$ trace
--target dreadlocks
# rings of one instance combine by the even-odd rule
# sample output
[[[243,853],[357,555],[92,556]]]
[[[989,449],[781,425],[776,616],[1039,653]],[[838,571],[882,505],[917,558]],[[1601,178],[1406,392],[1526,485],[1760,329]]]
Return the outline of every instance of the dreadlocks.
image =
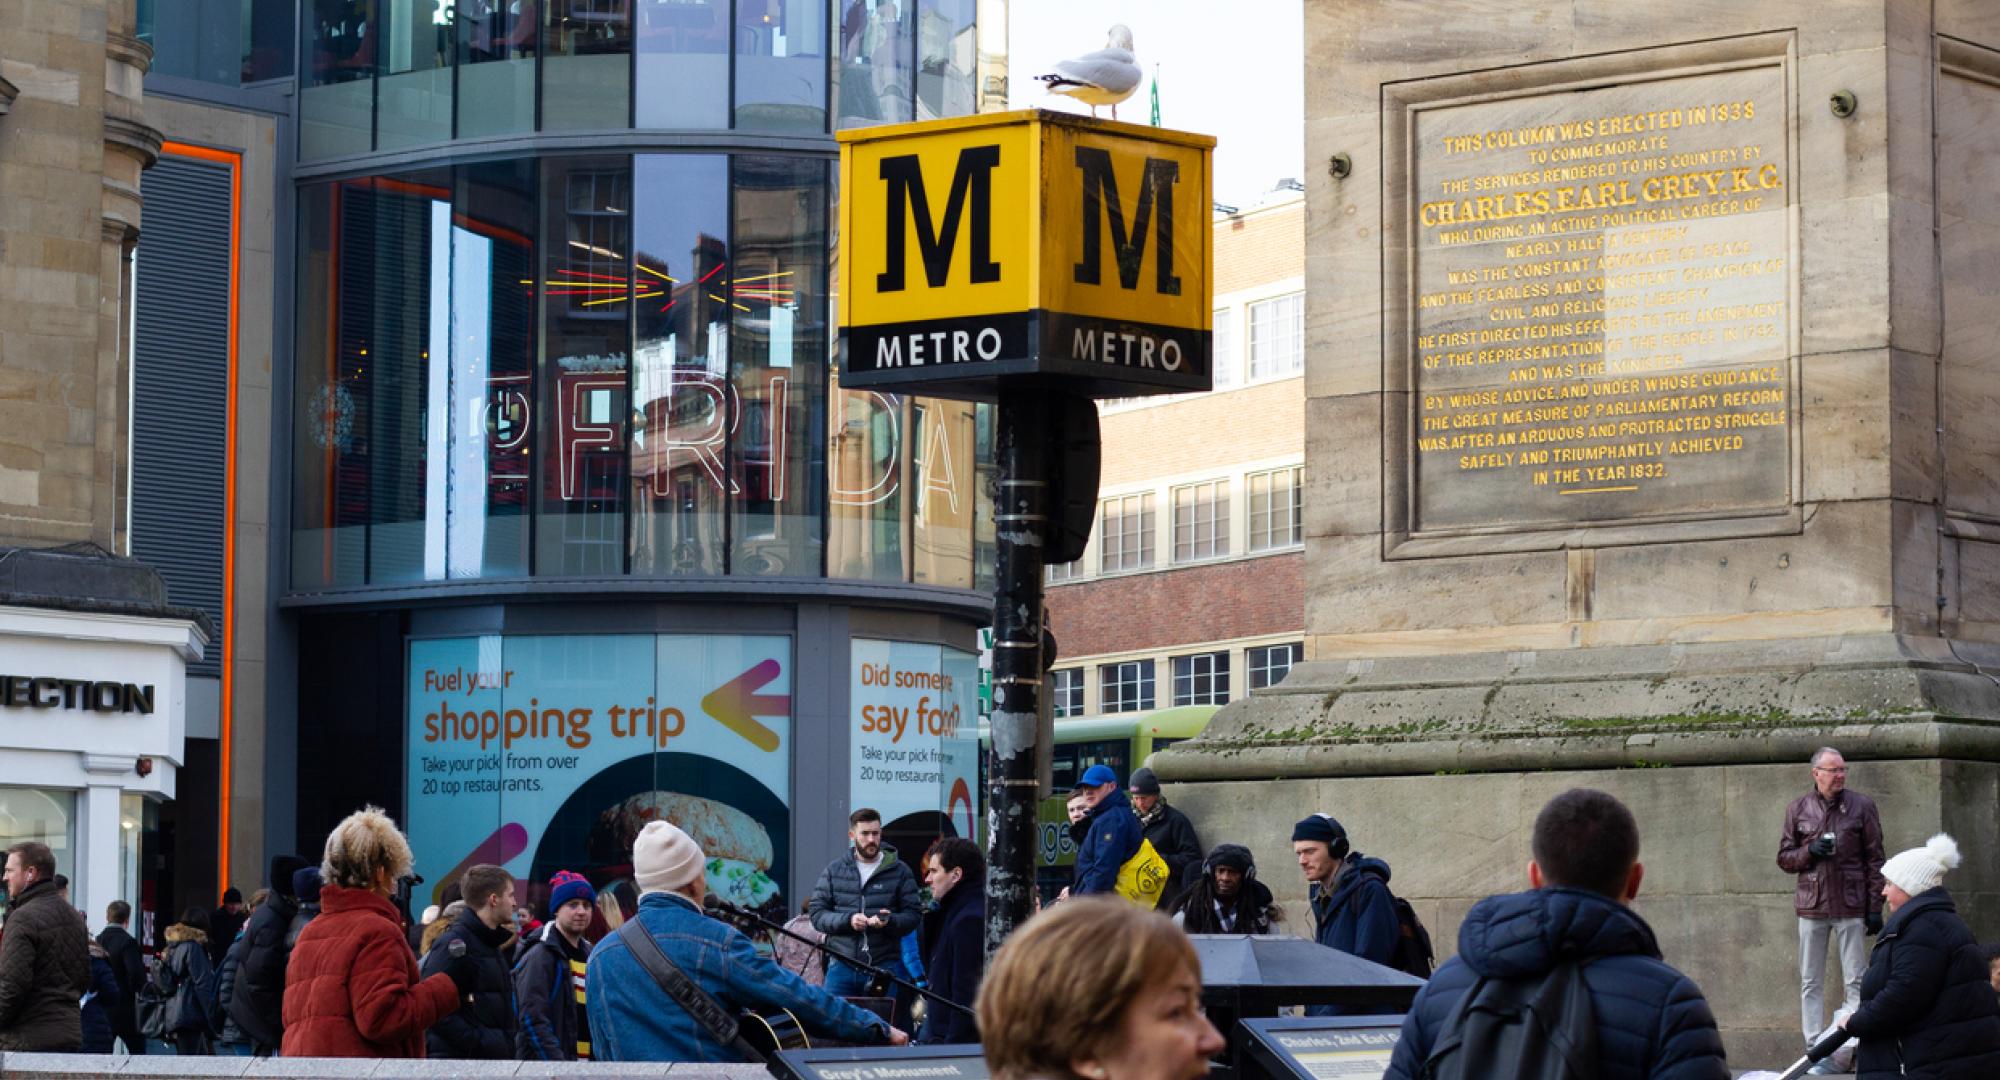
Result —
[[[1248,849],[1236,844],[1223,844],[1216,847],[1202,865],[1200,875],[1183,894],[1175,906],[1175,913],[1187,933],[1270,933],[1282,916],[1269,889],[1254,878],[1254,867]],[[1228,868],[1243,876],[1233,898],[1222,899],[1216,887],[1217,868]]]

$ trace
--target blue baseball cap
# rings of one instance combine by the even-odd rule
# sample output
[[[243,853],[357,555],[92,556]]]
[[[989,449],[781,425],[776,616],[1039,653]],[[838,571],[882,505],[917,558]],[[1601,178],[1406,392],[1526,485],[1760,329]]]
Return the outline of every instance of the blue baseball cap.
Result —
[[[1075,789],[1094,788],[1109,783],[1114,784],[1118,782],[1117,776],[1113,769],[1107,765],[1100,763],[1091,766],[1081,775],[1074,786]]]

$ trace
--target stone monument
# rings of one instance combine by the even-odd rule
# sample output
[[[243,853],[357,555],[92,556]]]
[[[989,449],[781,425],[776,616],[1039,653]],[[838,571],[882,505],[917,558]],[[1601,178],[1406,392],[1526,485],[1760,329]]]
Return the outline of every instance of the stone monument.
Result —
[[[1799,1050],[1794,879],[1774,864],[1784,804],[1809,788],[1808,755],[1828,743],[1847,753],[1851,786],[1879,800],[1891,853],[1948,829],[1972,856],[1948,882],[1977,933],[2000,931],[2000,367],[2000,6],[1971,0],[1780,0],[1757,4],[1431,1],[1305,5],[1307,206],[1307,660],[1284,682],[1222,711],[1202,738],[1159,753],[1154,766],[1208,838],[1249,843],[1281,897],[1303,899],[1286,837],[1306,807],[1340,816],[1360,850],[1384,858],[1448,956],[1463,914],[1482,895],[1524,888],[1530,824],[1547,797],[1574,785],[1613,791],[1639,815],[1648,874],[1637,908],[1714,1004],[1737,1068],[1789,1061]]]

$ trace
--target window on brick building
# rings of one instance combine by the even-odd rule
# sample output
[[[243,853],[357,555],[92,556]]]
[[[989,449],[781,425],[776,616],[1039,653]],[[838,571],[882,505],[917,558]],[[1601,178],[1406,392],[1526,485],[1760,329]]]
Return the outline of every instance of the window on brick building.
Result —
[[[1082,561],[1078,560],[1069,563],[1055,564],[1047,564],[1045,580],[1049,583],[1055,583],[1071,580],[1081,576],[1082,572]]]
[[[1098,532],[1101,570],[1106,573],[1140,569],[1152,566],[1155,558],[1155,514],[1151,492],[1102,500]]]
[[[1303,643],[1288,643],[1246,649],[1246,659],[1249,675],[1249,689],[1254,691],[1274,685],[1284,679],[1294,665],[1303,659]]]
[[[1099,666],[1100,682],[1100,710],[1105,713],[1118,713],[1148,710],[1155,707],[1154,660],[1147,659]]]
[[[1233,308],[1215,309],[1212,314],[1212,350],[1213,390],[1225,389],[1233,385],[1238,366]]]
[[[1173,561],[1179,563],[1229,555],[1229,493],[1227,479],[1181,486],[1172,491]]]
[[[1229,701],[1230,668],[1230,654],[1225,651],[1173,657],[1173,706],[1225,704]]]
[[[1085,708],[1085,669],[1081,668],[1055,669],[1051,673],[1052,699],[1052,716],[1058,719],[1081,716]]]
[[[1303,293],[1295,293],[1249,305],[1249,378],[1253,380],[1282,377],[1301,373],[1303,365]]]
[[[1247,500],[1249,509],[1248,548],[1253,552],[1296,546],[1303,541],[1302,510],[1302,465],[1250,474],[1247,479]]]

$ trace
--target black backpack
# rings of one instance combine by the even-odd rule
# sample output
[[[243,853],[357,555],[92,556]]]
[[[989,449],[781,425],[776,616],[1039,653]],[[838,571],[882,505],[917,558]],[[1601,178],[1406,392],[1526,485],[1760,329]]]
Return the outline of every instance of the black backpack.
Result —
[[[1433,972],[1434,952],[1431,937],[1412,907],[1405,899],[1392,895],[1392,902],[1398,922],[1399,938],[1387,966],[1414,976],[1428,980]]]
[[[1559,965],[1541,978],[1499,979],[1480,978],[1465,994],[1444,1025],[1443,1032],[1423,1064],[1421,1076],[1428,1080],[1471,1080],[1489,1077],[1507,1077],[1513,1080],[1588,1080],[1598,1073],[1595,1015],[1590,993],[1581,975],[1582,964],[1572,962]]]

